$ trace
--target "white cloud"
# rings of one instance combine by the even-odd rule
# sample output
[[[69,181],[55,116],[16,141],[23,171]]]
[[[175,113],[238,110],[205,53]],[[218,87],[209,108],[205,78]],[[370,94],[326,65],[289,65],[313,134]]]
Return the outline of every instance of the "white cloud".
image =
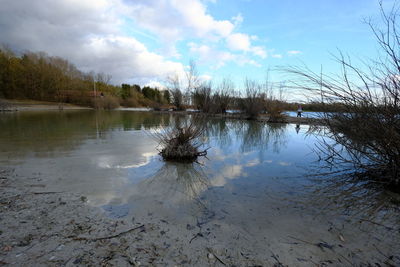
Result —
[[[264,59],[265,58],[267,57],[267,53],[263,47],[259,46],[253,46],[255,47],[251,47],[251,52],[255,55],[260,57]]]
[[[43,0],[39,6],[35,1],[24,0],[14,1],[10,0],[0,6],[0,42],[7,44],[18,50],[44,51],[52,55],[64,57],[71,61],[84,71],[104,72],[112,75],[114,83],[130,80],[143,82],[166,76],[183,70],[182,64],[168,60],[161,55],[149,51],[144,44],[132,37],[126,36],[121,29],[123,25],[121,18],[122,10],[126,7],[118,0],[95,0],[80,1],[62,0],[57,1]]]
[[[271,57],[275,58],[279,58],[279,59],[283,57],[281,54],[272,54]]]
[[[254,60],[249,58],[245,55],[239,54],[234,54],[230,52],[218,50],[218,49],[203,44],[189,43],[190,52],[194,53],[194,54],[198,55],[199,61],[201,63],[206,63],[211,65],[217,69],[224,66],[229,62],[234,62],[241,66],[248,65],[252,65],[257,67],[261,67],[261,64],[260,64]]]
[[[196,39],[196,45],[189,45],[191,52],[199,55],[200,60],[217,62],[213,66],[220,67],[231,61],[241,65],[262,66],[249,56],[267,58],[265,47],[253,45],[252,42],[257,41],[258,37],[236,32],[235,28],[243,22],[243,17],[240,13],[229,20],[217,20],[208,13],[206,3],[211,1],[191,0],[137,0],[133,1],[115,0],[44,0],[40,2],[27,0],[2,0],[0,7],[0,43],[7,44],[18,50],[44,51],[50,54],[66,58],[83,70],[108,73],[112,75],[112,83],[135,82],[143,85],[151,81],[158,81],[176,72],[182,73],[184,68],[181,63],[172,61],[170,57],[179,58],[182,51],[177,51],[176,42],[187,38]],[[134,34],[161,46],[151,50],[148,45],[128,34]]]
[[[294,56],[302,54],[302,52],[297,50],[289,50],[291,51],[287,51],[287,54],[290,56]]]
[[[200,38],[208,41],[217,42],[224,39],[228,48],[233,51],[250,52],[254,55],[262,58],[266,58],[266,52],[264,48],[259,46],[252,46],[251,41],[255,41],[259,38],[254,35],[250,36],[243,33],[234,33],[235,27],[239,26],[243,21],[243,17],[240,13],[232,18],[232,21],[226,20],[216,20],[208,13],[204,2],[197,0],[187,0],[183,1],[175,0],[149,0],[135,2],[131,8],[129,13],[137,24],[149,30],[161,38],[166,46],[172,51],[172,47],[176,42],[185,38]]]
[[[250,49],[250,39],[248,35],[240,33],[234,33],[236,34],[232,34],[226,38],[228,48],[232,50],[236,50],[249,51]]]
[[[167,89],[166,88],[166,86],[158,81],[151,81],[145,84],[145,86],[148,86],[153,88],[157,88],[161,90]]]
[[[259,46],[252,46],[250,40],[255,36],[251,37],[247,34],[239,33],[235,33],[230,35],[226,38],[226,40],[228,48],[234,51],[240,51],[251,52],[252,54],[257,56],[263,58],[263,59],[267,57],[267,53],[263,47]]]
[[[212,16],[207,13],[206,6],[200,0],[187,0],[183,1],[177,0],[147,0],[145,1],[135,1],[129,9],[128,13],[135,21],[139,25],[151,31],[159,36],[166,42],[173,43],[183,38],[188,37],[208,38],[212,39],[226,37],[232,32],[235,26],[231,21],[225,20],[215,20]]]
[[[214,49],[209,46],[203,44],[201,45],[194,43],[189,43],[188,45],[190,49],[190,52],[197,54],[201,63],[209,63],[213,64],[215,68],[219,68],[225,65],[227,63],[226,62],[235,60],[235,55],[229,52],[225,51],[221,51]]]
[[[201,81],[206,81],[204,82],[210,81],[212,80],[212,76],[207,74],[202,74],[204,75],[200,75],[199,78]]]
[[[233,17],[232,16],[232,20],[235,26],[236,26],[240,25],[243,21],[244,19],[241,13],[239,13],[239,14]]]

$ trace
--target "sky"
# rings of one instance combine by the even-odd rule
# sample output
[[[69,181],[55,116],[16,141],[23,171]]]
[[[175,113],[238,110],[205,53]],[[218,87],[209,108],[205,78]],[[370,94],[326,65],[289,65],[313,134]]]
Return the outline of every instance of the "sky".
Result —
[[[367,17],[379,22],[379,0],[174,0],[0,0],[0,43],[20,52],[27,50],[35,52],[42,51],[52,56],[59,56],[67,59],[83,71],[103,72],[112,76],[111,82],[115,84],[125,83],[156,86],[164,83],[170,76],[181,75],[187,70],[190,60],[194,60],[202,80],[211,80],[216,83],[224,78],[231,78],[239,88],[245,78],[263,80],[269,70],[270,81],[284,82],[288,79],[285,73],[280,70],[282,66],[305,65],[319,73],[322,66],[324,72],[333,73],[339,71],[338,66],[333,59],[340,49],[355,59],[374,57],[377,53],[377,45],[369,28],[363,21]],[[383,0],[384,7],[392,8],[393,0]]]

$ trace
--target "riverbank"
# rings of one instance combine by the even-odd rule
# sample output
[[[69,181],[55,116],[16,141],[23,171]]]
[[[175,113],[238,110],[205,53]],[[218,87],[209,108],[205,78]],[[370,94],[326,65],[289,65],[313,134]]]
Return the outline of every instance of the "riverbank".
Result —
[[[91,110],[94,108],[81,106],[65,103],[60,103],[62,104],[52,102],[29,100],[6,100],[10,105],[7,111],[35,111],[58,110]],[[158,111],[148,108],[142,107],[144,108],[119,108],[116,110],[133,111],[148,112],[152,112],[156,114],[170,114],[183,115],[198,114],[203,115],[208,117],[225,118],[232,119],[247,120],[247,117],[243,114],[237,113],[215,114],[205,114],[197,112],[191,111],[174,111],[170,110]],[[301,117],[301,118],[284,115],[277,123],[288,123],[306,125],[323,125],[324,123],[322,119],[317,118]],[[256,120],[262,122],[269,122],[269,116],[265,114],[261,114]]]

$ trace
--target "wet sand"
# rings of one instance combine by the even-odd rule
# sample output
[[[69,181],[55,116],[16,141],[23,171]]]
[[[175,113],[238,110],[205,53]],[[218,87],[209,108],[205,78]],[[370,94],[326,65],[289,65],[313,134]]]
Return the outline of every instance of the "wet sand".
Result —
[[[274,196],[261,204],[251,195],[245,193],[241,196],[227,195],[216,192],[214,201],[220,202],[219,211],[207,208],[207,203],[193,206],[197,209],[189,213],[187,208],[180,216],[176,216],[176,208],[185,206],[191,196],[181,190],[172,191],[174,201],[161,202],[157,196],[166,196],[172,179],[171,170],[164,171],[149,180],[138,185],[132,201],[137,207],[134,212],[120,218],[107,216],[102,210],[88,205],[88,199],[82,195],[52,190],[46,186],[46,178],[39,173],[30,177],[17,176],[11,169],[1,169],[0,174],[1,205],[0,244],[0,263],[4,265],[17,266],[73,266],[80,265],[109,266],[305,266],[362,266],[376,264],[394,266],[400,265],[398,231],[371,223],[358,222],[348,223],[351,218],[339,218],[320,216],[303,212],[305,205],[300,203],[282,205],[280,201],[273,202]],[[241,198],[240,204],[227,205],[229,198]],[[154,199],[153,203],[143,200],[147,197]]]

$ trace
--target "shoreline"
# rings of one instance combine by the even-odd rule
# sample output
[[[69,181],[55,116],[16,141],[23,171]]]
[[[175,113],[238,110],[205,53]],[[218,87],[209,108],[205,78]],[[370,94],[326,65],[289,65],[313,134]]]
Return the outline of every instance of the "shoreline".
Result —
[[[67,103],[59,103],[43,101],[23,100],[6,100],[7,105],[8,103],[8,108],[2,111],[4,112],[27,111],[34,111],[57,110],[89,110],[93,108],[81,106]]]
[[[384,263],[387,259],[375,251],[374,247],[378,246],[389,255],[398,249],[393,240],[384,242],[376,241],[377,236],[381,238],[394,232],[378,225],[358,223],[359,229],[352,224],[342,225],[343,219],[333,220],[331,216],[304,215],[299,211],[295,214],[286,214],[285,210],[270,210],[276,220],[269,223],[255,222],[247,228],[240,223],[240,216],[236,224],[224,223],[222,218],[217,218],[206,212],[198,217],[178,218],[176,222],[170,217],[144,210],[139,214],[113,218],[106,215],[100,207],[92,206],[86,196],[66,191],[58,191],[48,187],[39,173],[28,177],[16,175],[13,170],[2,168],[0,172],[1,219],[0,230],[0,265],[23,266],[214,266],[307,266],[312,264],[331,265],[366,265],[376,262]],[[399,263],[395,256],[389,263]],[[156,177],[162,180],[168,177]],[[228,216],[235,218],[235,213]]]
[[[67,110],[95,110],[90,107],[86,107],[70,104],[61,103],[61,107],[58,103],[51,102],[23,100],[11,100],[13,101],[8,101],[11,105],[11,109],[2,111],[5,112],[32,111],[45,111],[56,110],[60,111]],[[157,114],[191,115],[196,114],[211,117],[226,119],[231,119],[248,120],[244,114],[238,113],[215,114],[211,114],[192,111],[166,111],[148,110],[144,110],[147,108],[137,108],[137,110],[132,109],[132,110],[121,107],[121,109],[114,109],[117,110],[140,112],[151,112]],[[311,125],[324,125],[322,119],[305,117],[300,117],[285,116],[279,121],[273,122],[269,122],[269,115],[261,114],[255,121],[263,122],[268,123],[286,123],[290,124]]]

